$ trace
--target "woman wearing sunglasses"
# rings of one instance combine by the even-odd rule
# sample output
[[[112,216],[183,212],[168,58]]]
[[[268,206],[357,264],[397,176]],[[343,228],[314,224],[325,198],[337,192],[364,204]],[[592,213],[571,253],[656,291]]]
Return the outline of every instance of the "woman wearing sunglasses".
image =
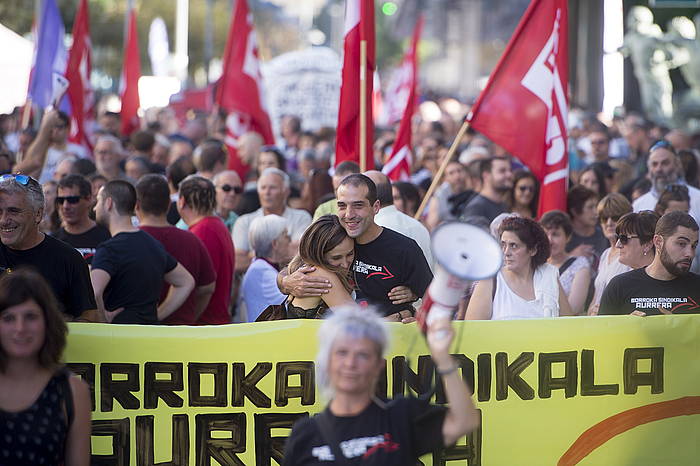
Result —
[[[654,235],[655,227],[659,217],[654,211],[642,211],[638,212],[629,213],[620,218],[616,227],[616,246],[620,251],[620,263],[628,266],[632,269],[637,269],[649,265],[652,261],[654,256],[655,250],[652,240]]]
[[[616,230],[619,219],[624,215],[632,212],[632,206],[624,195],[617,193],[611,193],[606,196],[598,203],[597,208],[598,215],[603,232],[610,245],[601,255],[594,283],[594,295],[588,309],[588,315],[597,315],[601,297],[604,289],[609,281],[615,276],[632,269],[628,266],[619,262],[620,249],[616,247],[617,239]]]
[[[509,198],[509,203],[512,213],[517,213],[522,217],[534,219],[537,213],[539,190],[539,183],[535,176],[530,172],[526,170],[519,170],[514,173],[513,185]]]

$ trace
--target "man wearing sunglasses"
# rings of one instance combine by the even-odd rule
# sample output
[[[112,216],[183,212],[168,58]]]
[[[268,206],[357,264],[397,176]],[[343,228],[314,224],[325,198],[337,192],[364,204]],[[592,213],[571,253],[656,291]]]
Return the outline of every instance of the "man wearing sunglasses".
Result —
[[[216,189],[216,205],[215,212],[224,222],[230,233],[235,223],[239,216],[234,210],[239,202],[239,196],[243,193],[242,182],[237,172],[233,170],[226,170],[215,175],[212,180]]]
[[[687,186],[690,199],[690,208],[689,213],[696,221],[700,221],[700,190],[687,184],[683,178],[683,171],[680,159],[677,155],[672,145],[666,141],[659,141],[651,147],[647,161],[648,175],[652,183],[651,190],[634,201],[633,206],[634,211],[638,212],[642,210],[654,210],[657,202],[660,196],[668,186],[678,184]]]
[[[63,313],[70,318],[79,318],[86,311],[96,309],[95,301],[87,264],[74,248],[63,242],[41,232],[39,226],[43,215],[44,199],[41,185],[28,175],[0,175],[0,272],[10,272],[19,267],[25,266],[34,267],[51,285]]]
[[[56,204],[62,223],[60,228],[55,237],[67,243],[77,249],[89,265],[92,261],[97,246],[111,237],[108,229],[92,220],[89,215],[93,204],[93,200],[91,183],[81,175],[74,174],[67,176],[58,182],[58,194],[56,198]]]
[[[600,305],[600,315],[635,315],[639,316],[673,314],[700,314],[700,276],[689,271],[698,245],[698,223],[689,215],[678,210],[664,215],[657,223],[652,241],[655,249],[653,261],[646,266],[613,277],[603,292]],[[623,241],[621,236],[618,241]]]

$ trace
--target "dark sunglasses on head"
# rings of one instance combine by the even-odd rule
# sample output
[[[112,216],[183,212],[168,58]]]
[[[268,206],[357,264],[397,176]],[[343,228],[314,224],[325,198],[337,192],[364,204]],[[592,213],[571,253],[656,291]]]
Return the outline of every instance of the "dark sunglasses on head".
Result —
[[[223,191],[228,193],[229,192],[233,190],[236,194],[241,194],[243,191],[242,187],[238,186],[232,186],[228,184],[224,184],[224,185],[220,187]]]
[[[57,196],[56,199],[56,203],[60,205],[61,205],[66,201],[70,204],[76,204],[80,201],[81,197],[82,196]]]
[[[659,140],[649,149],[649,153],[650,153],[658,149],[665,149],[673,153],[674,154],[676,154],[675,148],[673,147],[671,143],[665,140]]]
[[[13,179],[20,184],[25,186],[29,183],[30,177],[26,175],[20,174],[5,174],[1,176],[0,177],[0,181],[4,181],[6,180]]]
[[[624,234],[616,234],[616,240],[618,241],[623,245],[627,245],[630,240],[635,238],[639,238],[639,236],[630,235]]]

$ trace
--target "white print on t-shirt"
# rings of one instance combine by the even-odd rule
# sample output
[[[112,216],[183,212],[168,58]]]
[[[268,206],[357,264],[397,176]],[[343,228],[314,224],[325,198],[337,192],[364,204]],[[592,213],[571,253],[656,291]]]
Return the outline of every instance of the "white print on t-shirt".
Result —
[[[340,447],[345,458],[350,459],[363,456],[373,447],[379,445],[383,445],[387,451],[393,451],[397,449],[398,445],[391,442],[389,434],[385,435],[379,435],[371,437],[364,437],[347,440],[340,443]],[[312,448],[311,454],[320,461],[334,461],[335,459],[328,444]]]
[[[395,277],[386,266],[382,266],[370,264],[365,263],[360,260],[356,260],[354,265],[354,269],[356,273],[365,274],[369,278],[373,276],[377,276],[379,278],[384,280]]]
[[[635,305],[635,309],[654,309],[658,308],[667,309],[672,309],[676,303],[687,303],[689,298],[677,297],[640,297],[638,298],[631,298],[630,303]]]

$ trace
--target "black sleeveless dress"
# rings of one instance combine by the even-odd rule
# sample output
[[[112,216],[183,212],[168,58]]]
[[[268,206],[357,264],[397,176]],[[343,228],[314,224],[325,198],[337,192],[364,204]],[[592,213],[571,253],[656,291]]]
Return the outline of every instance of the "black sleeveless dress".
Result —
[[[67,377],[69,373],[63,369],[52,377],[33,405],[20,412],[7,412],[0,409],[0,465],[6,466],[47,465],[62,465],[65,459],[65,446],[69,422],[67,415],[66,397],[72,397]]]

